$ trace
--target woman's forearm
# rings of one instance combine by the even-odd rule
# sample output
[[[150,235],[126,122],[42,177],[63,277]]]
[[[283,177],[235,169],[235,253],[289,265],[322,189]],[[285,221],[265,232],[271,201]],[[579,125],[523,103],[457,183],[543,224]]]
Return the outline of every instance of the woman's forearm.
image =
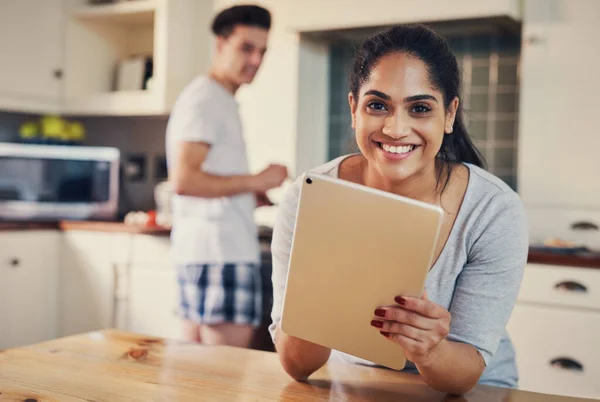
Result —
[[[439,391],[458,395],[466,393],[472,389],[478,381],[485,367],[484,361],[482,357],[475,348],[471,345],[447,340],[443,340],[438,346],[432,355],[424,362],[415,363],[420,374],[427,384]]]
[[[281,363],[286,372],[297,381],[304,381],[313,373],[324,365],[330,357],[331,349],[285,334],[278,327],[275,338],[275,346],[280,358]]]

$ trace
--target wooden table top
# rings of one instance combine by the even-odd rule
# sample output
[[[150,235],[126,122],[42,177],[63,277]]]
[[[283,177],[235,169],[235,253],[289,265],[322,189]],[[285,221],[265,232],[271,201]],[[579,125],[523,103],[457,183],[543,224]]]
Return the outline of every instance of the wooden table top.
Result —
[[[308,383],[296,383],[281,369],[277,355],[273,353],[227,347],[212,347],[143,336],[115,330],[106,330],[63,338],[38,344],[0,352],[0,401],[112,401],[315,401],[468,401],[555,402],[584,400],[490,387],[480,386],[465,396],[453,397],[435,391],[422,382],[418,376],[355,365],[330,363],[312,376]]]

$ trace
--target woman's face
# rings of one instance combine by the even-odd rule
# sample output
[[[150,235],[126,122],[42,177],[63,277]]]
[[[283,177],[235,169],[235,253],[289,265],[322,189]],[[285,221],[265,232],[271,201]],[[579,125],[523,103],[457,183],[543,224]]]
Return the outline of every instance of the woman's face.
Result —
[[[357,99],[350,93],[349,98],[352,116],[352,123],[360,150],[369,163],[369,169],[374,169],[385,182],[392,183],[401,181],[435,168],[435,158],[442,144],[443,136],[451,133],[459,98],[453,99],[447,112],[444,106],[443,95],[439,90],[433,89],[428,77],[426,66],[420,59],[401,53],[394,53],[381,58],[372,69],[369,79],[361,88]]]

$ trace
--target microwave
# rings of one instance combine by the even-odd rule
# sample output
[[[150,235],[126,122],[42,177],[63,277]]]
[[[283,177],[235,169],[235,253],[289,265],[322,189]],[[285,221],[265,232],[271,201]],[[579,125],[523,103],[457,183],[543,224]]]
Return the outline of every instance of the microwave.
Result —
[[[7,220],[112,220],[116,219],[118,211],[120,152],[117,148],[0,143],[0,219]]]

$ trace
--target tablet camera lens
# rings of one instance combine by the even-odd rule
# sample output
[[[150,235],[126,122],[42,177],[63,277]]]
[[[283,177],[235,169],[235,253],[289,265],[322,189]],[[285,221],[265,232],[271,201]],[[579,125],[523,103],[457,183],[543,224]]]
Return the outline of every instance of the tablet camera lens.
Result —
[[[306,183],[311,184],[312,184],[312,179],[311,178],[307,178],[306,181]]]

